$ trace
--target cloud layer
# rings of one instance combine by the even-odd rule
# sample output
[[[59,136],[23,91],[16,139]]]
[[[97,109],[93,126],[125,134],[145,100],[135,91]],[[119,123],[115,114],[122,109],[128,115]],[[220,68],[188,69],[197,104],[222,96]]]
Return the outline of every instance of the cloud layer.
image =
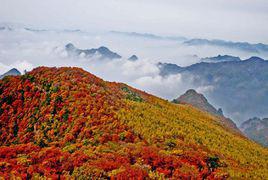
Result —
[[[73,28],[82,28],[92,30],[112,30],[131,31],[150,32],[160,34],[169,34],[182,35],[192,37],[226,39],[240,41],[247,41],[268,43],[268,27],[267,23],[268,17],[268,0],[212,0],[147,0],[101,0],[95,1],[81,0],[77,1],[73,0],[18,0],[0,0],[0,21],[7,21],[18,22],[37,25],[44,27]]]
[[[76,66],[81,67],[90,72],[106,80],[113,81],[123,82],[135,87],[146,91],[153,94],[170,100],[177,97],[189,88],[194,88],[203,93],[209,91],[213,91],[213,87],[199,86],[195,86],[192,75],[182,76],[181,74],[164,77],[160,76],[157,64],[159,62],[175,63],[181,66],[187,66],[199,62],[202,57],[216,56],[219,54],[227,54],[247,58],[255,54],[229,49],[205,46],[196,48],[185,45],[181,42],[168,39],[152,39],[143,37],[129,36],[112,33],[91,33],[76,31],[77,32],[63,31],[31,31],[18,27],[11,31],[7,30],[0,31],[0,74],[2,74],[10,69],[15,67],[22,72],[26,70],[28,71],[37,66]],[[101,46],[106,46],[111,50],[123,56],[123,58],[118,60],[98,59],[97,56],[89,59],[82,56],[78,57],[70,57],[65,49],[65,44],[72,43],[79,48],[84,49],[97,48]],[[134,62],[126,60],[134,54],[138,56],[139,60]]]

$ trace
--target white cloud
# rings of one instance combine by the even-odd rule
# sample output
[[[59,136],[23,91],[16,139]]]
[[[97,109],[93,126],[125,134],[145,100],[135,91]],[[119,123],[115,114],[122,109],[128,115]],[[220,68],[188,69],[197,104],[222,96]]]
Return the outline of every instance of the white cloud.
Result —
[[[214,86],[210,85],[206,86],[204,86],[198,87],[197,86],[196,91],[202,94],[205,94],[211,92],[215,89]]]
[[[123,75],[131,77],[144,76],[150,75],[154,75],[159,74],[159,70],[154,63],[149,62],[149,60],[147,59],[141,59],[141,60],[133,62],[131,61],[125,61],[125,62],[122,67],[123,72],[122,70]]]
[[[14,67],[18,69],[21,73],[24,73],[25,70],[28,71],[32,70],[34,68],[33,64],[30,63],[26,61],[16,61],[16,62],[10,65],[10,67]]]
[[[19,69],[18,70],[22,73],[24,73],[25,70],[28,71],[32,70],[34,68],[33,64],[30,63],[26,61],[17,61],[13,63],[9,65],[8,65],[1,63],[0,64],[1,68],[0,69],[0,74],[3,74],[13,68]]]
[[[175,41],[150,39],[131,37],[106,33],[84,33],[74,32],[70,33],[62,32],[29,32],[24,30],[22,31],[0,31],[0,74],[2,74],[10,69],[15,67],[21,71],[28,70],[38,66],[78,66],[106,80],[126,83],[132,86],[164,98],[171,99],[175,98],[190,88],[194,88],[203,93],[213,91],[213,87],[207,86],[197,87],[193,85],[194,80],[199,77],[193,77],[190,75],[176,75],[165,77],[159,76],[159,68],[155,65],[159,62],[166,62],[173,63],[184,66],[199,62],[201,57],[214,56],[221,54],[228,54],[247,58],[253,54],[228,49],[220,48],[202,47],[198,48],[185,46]],[[123,56],[123,58],[118,60],[100,60],[97,55],[89,59],[82,55],[79,57],[69,57],[65,49],[65,44],[72,43],[79,48],[83,49],[96,48],[102,46],[106,46],[113,51]],[[126,60],[133,54],[138,56],[139,60],[134,62]],[[197,55],[198,57],[192,56]]]
[[[180,74],[176,74],[178,75],[172,75],[167,77],[163,77],[158,75],[154,76],[147,76],[141,77],[135,80],[136,86],[147,91],[160,96],[170,99],[175,98],[181,94],[185,91],[187,87],[185,83],[184,85],[182,78]]]

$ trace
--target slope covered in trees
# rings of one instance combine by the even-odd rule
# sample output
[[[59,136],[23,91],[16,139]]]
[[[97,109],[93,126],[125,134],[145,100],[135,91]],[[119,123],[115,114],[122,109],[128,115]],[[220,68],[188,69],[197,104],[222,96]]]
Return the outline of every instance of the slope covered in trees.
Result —
[[[238,132],[241,133],[234,122],[230,119],[225,117],[221,108],[218,109],[218,110],[213,106],[211,105],[203,94],[198,93],[193,89],[189,89],[182,95],[176,99],[175,99],[171,102],[178,104],[188,104],[193,106],[201,110],[209,113],[213,115],[218,117],[219,120],[221,120],[222,124],[230,129],[234,129],[233,130]]]
[[[64,178],[80,178],[84,179],[97,178],[111,179],[148,178],[154,179],[165,178],[171,178],[175,179],[192,177],[198,179],[246,178],[250,179],[255,178],[268,179],[268,150],[258,145],[226,127],[220,123],[218,118],[187,105],[177,105],[132,88],[124,84],[107,82],[79,68],[52,68],[40,67],[22,76],[6,77],[0,81],[0,177],[7,178],[21,177],[22,179],[48,177],[53,179]]]

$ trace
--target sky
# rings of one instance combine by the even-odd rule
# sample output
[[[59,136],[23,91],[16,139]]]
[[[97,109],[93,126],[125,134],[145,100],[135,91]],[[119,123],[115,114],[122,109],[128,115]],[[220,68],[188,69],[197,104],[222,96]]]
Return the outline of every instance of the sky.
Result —
[[[13,22],[27,24],[47,28],[66,28],[85,29],[95,31],[107,31],[112,30],[127,31],[146,32],[164,35],[178,35],[192,37],[215,39],[224,39],[236,41],[243,41],[268,43],[268,0],[44,0],[0,0],[0,22]]]
[[[97,76],[109,81],[125,82],[129,85],[165,99],[172,100],[192,88],[206,95],[214,91],[214,87],[203,84],[197,85],[192,81],[196,78],[192,75],[185,76],[178,74],[164,77],[159,74],[158,62],[174,63],[180,66],[187,66],[201,62],[201,58],[223,55],[239,56],[242,60],[254,56],[258,56],[268,60],[267,52],[254,53],[233,48],[214,46],[186,46],[183,41],[168,39],[157,39],[142,37],[129,36],[122,34],[111,33],[110,31],[149,33],[165,36],[184,36],[188,38],[199,38],[218,39],[257,43],[261,42],[268,44],[268,0],[94,0],[0,0],[0,26],[5,24],[12,25],[12,30],[0,30],[0,75],[13,68],[17,68],[20,72],[29,71],[38,66],[75,66],[80,67]],[[77,47],[81,49],[97,48],[104,45],[114,52],[122,55],[122,59],[101,61],[97,58],[73,57],[69,56],[65,48],[67,43],[72,43]],[[128,61],[129,57],[134,54],[138,56],[139,60],[134,62]],[[32,31],[24,27],[31,27],[41,29],[48,29],[48,31]],[[216,107],[224,107],[220,104],[214,103],[213,99],[208,99]],[[80,29],[85,31],[60,31],[65,29]],[[227,115],[229,113],[223,109]]]

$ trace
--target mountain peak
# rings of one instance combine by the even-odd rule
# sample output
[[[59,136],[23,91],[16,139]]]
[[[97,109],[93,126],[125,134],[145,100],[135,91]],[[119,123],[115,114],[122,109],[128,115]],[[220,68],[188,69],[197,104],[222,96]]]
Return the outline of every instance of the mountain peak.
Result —
[[[8,72],[7,72],[0,76],[0,80],[1,79],[7,76],[12,76],[21,75],[20,71],[19,71],[15,68],[10,69]]]
[[[208,101],[203,94],[200,94],[195,91],[197,90],[191,89],[190,89],[185,92],[187,93],[185,93],[175,100],[176,101],[180,103],[183,103],[190,104],[202,110],[210,113],[214,115],[222,115],[220,114],[219,114],[217,109],[212,106]]]
[[[71,47],[75,47],[72,43],[68,43],[65,47],[69,47],[67,48]]]
[[[187,90],[185,94],[188,95],[194,95],[198,96],[202,94],[197,93],[198,92],[194,89],[190,89],[188,90]],[[203,96],[204,95],[202,95],[202,96]]]
[[[157,62],[157,67],[158,67],[160,71],[160,75],[162,76],[166,76],[172,74],[178,74],[183,68],[175,64],[169,63],[165,63],[159,62],[158,64]]]
[[[100,51],[104,51],[105,52],[110,51],[107,47],[103,46],[102,46],[97,49]]]
[[[230,128],[239,133],[241,133],[234,122],[230,119],[225,117],[221,108],[218,109],[218,110],[208,102],[208,101],[204,95],[197,92],[193,89],[188,89],[185,94],[182,95],[178,98],[172,101],[175,103],[189,104],[199,109],[200,110],[207,112],[212,115],[219,117],[221,123],[227,127]]]
[[[139,58],[135,55],[132,55],[132,56],[128,58],[128,60],[133,61],[137,61],[138,59]]]
[[[12,69],[8,71],[8,72],[20,74],[19,70],[15,68],[12,68]]]
[[[257,61],[261,62],[265,61],[265,60],[261,58],[256,56],[253,56],[248,59],[246,60],[251,61]]]
[[[94,57],[96,54],[97,52],[100,56],[100,59],[120,59],[121,57],[121,56],[114,52],[113,52],[108,48],[104,46],[100,46],[99,48],[95,49],[94,48],[90,49],[81,49],[77,48],[71,43],[70,43],[65,46],[65,49],[70,56],[82,56],[88,58]]]

